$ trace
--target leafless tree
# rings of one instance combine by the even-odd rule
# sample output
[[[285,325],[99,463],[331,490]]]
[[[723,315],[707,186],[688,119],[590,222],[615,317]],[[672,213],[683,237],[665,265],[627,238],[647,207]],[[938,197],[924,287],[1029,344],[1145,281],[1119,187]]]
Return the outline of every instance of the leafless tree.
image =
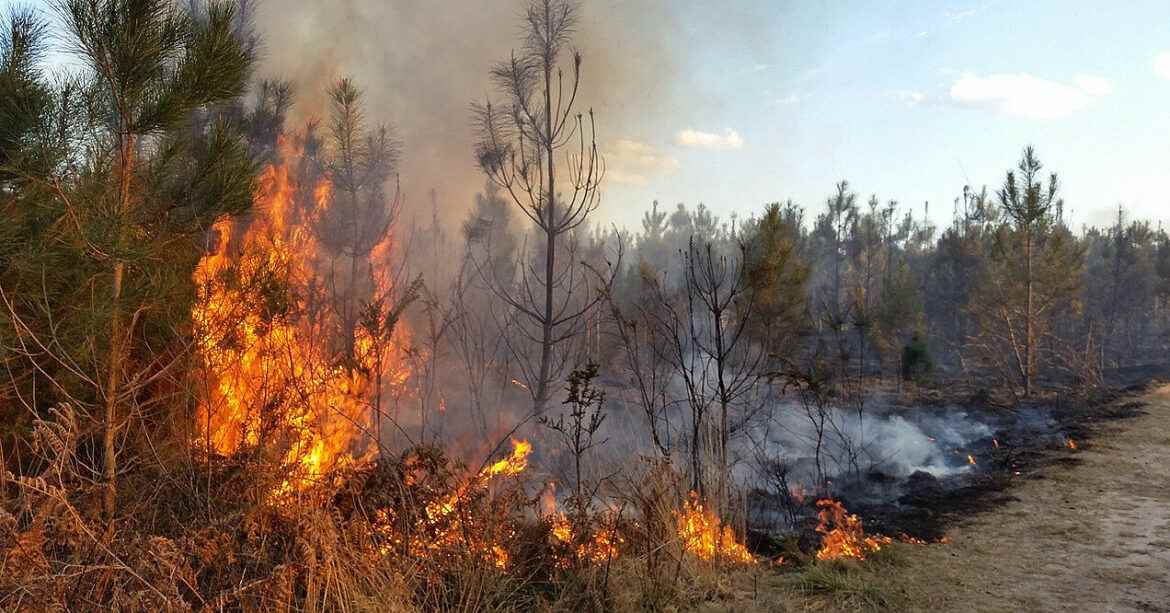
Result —
[[[488,408],[485,396],[489,390],[506,388],[511,378],[507,364],[508,353],[505,338],[514,329],[517,312],[495,300],[492,292],[480,282],[485,278],[510,279],[515,273],[515,243],[508,229],[507,203],[501,202],[489,183],[489,189],[477,199],[478,207],[464,224],[463,233],[465,242],[464,253],[449,292],[450,309],[454,315],[451,342],[460,366],[469,404],[482,436],[486,437],[495,430],[488,420]],[[492,270],[488,275],[481,274],[484,270]]]
[[[637,341],[637,325],[618,314],[620,334],[626,335],[627,367],[634,371],[655,444],[665,454],[669,449],[662,441],[657,425],[669,407],[679,403],[687,408],[686,430],[692,489],[704,497],[712,496],[721,506],[727,502],[730,468],[729,439],[754,417],[760,407],[755,395],[766,370],[766,345],[755,343],[745,334],[754,312],[754,297],[744,271],[747,247],[737,244],[737,254],[723,255],[713,244],[690,241],[686,251],[681,253],[683,273],[680,285],[672,289],[654,275],[645,275],[647,297],[639,312],[646,330],[640,333],[650,343],[651,351],[645,355],[633,346]],[[714,492],[710,491],[708,458],[714,458]],[[674,397],[669,399],[671,383],[659,364],[666,364],[673,379]]]
[[[674,404],[670,394],[673,375],[669,360],[665,358],[669,344],[664,334],[665,330],[658,324],[664,321],[654,310],[662,301],[636,301],[630,306],[631,312],[626,313],[614,293],[606,293],[614,323],[614,329],[621,351],[621,367],[628,376],[637,397],[637,403],[645,416],[652,444],[665,459],[671,455],[669,424],[667,412]],[[648,294],[658,288],[657,274],[648,264],[643,264],[639,270],[641,282]]]
[[[537,413],[544,411],[552,386],[569,363],[562,345],[579,333],[584,318],[602,298],[600,293],[588,294],[592,280],[604,285],[613,279],[585,269],[574,261],[573,240],[564,245],[560,239],[585,223],[598,204],[604,164],[597,148],[593,113],[582,114],[574,109],[580,86],[582,54],[568,50],[579,17],[577,4],[567,0],[533,0],[526,13],[524,47],[492,70],[492,78],[506,100],[501,106],[490,102],[472,105],[480,133],[476,153],[480,166],[534,225],[540,238],[540,263],[526,263],[516,285],[505,279],[489,279],[497,294],[536,328],[525,332],[528,340],[538,348],[538,358],[520,350],[516,354]],[[569,67],[568,75],[561,65],[567,54]]]

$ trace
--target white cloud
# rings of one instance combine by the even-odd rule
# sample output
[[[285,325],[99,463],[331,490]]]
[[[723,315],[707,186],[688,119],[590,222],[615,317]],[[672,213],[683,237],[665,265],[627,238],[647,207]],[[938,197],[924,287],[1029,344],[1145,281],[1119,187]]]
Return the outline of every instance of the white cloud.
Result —
[[[1170,51],[1163,51],[1156,55],[1153,62],[1153,68],[1155,73],[1162,78],[1166,79],[1170,79]]]
[[[678,132],[675,136],[675,143],[681,146],[720,151],[740,149],[744,143],[742,138],[736,130],[728,129],[722,134],[704,132],[689,128]]]
[[[1077,77],[1072,84],[1039,78],[1028,74],[994,74],[983,77],[967,73],[953,83],[949,93],[950,101],[960,106],[988,110],[1008,115],[1033,119],[1056,119],[1065,117],[1089,107],[1096,98],[1106,95],[1112,91],[1112,85],[1104,78],[1085,75]]]
[[[800,102],[801,96],[797,94],[793,93],[783,97],[775,99],[775,104],[780,105],[791,105]]]
[[[1113,87],[1110,81],[1102,77],[1090,75],[1078,75],[1074,80],[1075,84],[1088,95],[1097,97],[1109,95],[1113,92]]]
[[[670,174],[678,169],[679,163],[677,159],[665,154],[649,144],[627,139],[619,139],[605,151],[606,177],[614,182],[635,185],[647,185],[651,178]]]

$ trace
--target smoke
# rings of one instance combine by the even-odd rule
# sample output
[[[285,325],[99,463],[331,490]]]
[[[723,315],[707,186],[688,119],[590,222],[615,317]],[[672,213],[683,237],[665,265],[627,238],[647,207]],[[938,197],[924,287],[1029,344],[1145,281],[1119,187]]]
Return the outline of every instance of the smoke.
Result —
[[[440,218],[449,223],[460,220],[485,182],[472,153],[474,137],[469,104],[494,95],[488,71],[522,44],[523,0],[462,0],[458,2],[358,0],[268,0],[256,6],[255,25],[263,40],[259,77],[290,79],[298,89],[293,122],[325,117],[327,88],[338,77],[353,77],[365,92],[368,122],[392,124],[404,145],[405,158],[400,168],[407,219],[430,219],[431,189],[436,191]],[[667,0],[634,3],[583,2],[574,46],[585,55],[579,111],[595,110],[602,150],[622,137],[635,120],[629,100],[669,99],[672,63],[664,49],[672,24]]]
[[[820,453],[822,470],[828,478],[846,478],[854,471],[865,474],[879,474],[891,479],[903,479],[919,470],[941,478],[968,470],[967,450],[973,443],[994,435],[991,426],[959,407],[936,411],[919,409],[898,413],[879,407],[868,407],[861,417],[856,411],[839,408],[827,408]],[[783,459],[789,467],[789,477],[792,482],[813,486],[816,482],[816,464],[818,437],[816,423],[797,403],[784,402],[778,406],[764,432],[759,433],[760,440],[765,440],[769,455]]]

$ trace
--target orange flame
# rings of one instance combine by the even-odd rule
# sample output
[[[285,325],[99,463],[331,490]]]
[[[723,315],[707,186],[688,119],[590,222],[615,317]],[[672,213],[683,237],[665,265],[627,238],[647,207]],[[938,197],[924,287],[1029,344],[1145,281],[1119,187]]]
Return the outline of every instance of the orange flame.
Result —
[[[484,469],[480,474],[481,478],[489,478],[500,475],[510,476],[519,474],[528,468],[528,456],[532,451],[532,444],[525,440],[512,440],[513,450],[509,456],[494,463]]]
[[[822,544],[816,555],[818,560],[826,560],[849,559],[864,560],[868,554],[879,551],[883,545],[889,545],[893,540],[884,536],[869,536],[865,534],[862,521],[858,516],[848,513],[841,503],[830,499],[817,500],[820,522],[815,531],[823,535]]]
[[[383,392],[371,383],[376,378],[391,385],[403,383],[409,374],[400,356],[386,356],[386,348],[356,333],[352,363],[340,363],[330,333],[340,325],[339,316],[320,306],[318,273],[325,254],[310,228],[332,199],[333,184],[325,177],[312,186],[301,186],[290,170],[301,156],[299,147],[281,139],[282,162],[268,166],[259,180],[251,222],[241,232],[234,220],[224,217],[213,226],[219,240],[216,249],[202,258],[193,275],[198,291],[192,314],[197,348],[203,363],[203,386],[197,409],[198,448],[228,456],[246,447],[269,447],[281,450],[288,476],[277,492],[302,489],[336,468],[367,458],[372,454],[377,433],[373,431],[373,399]],[[388,266],[388,261],[372,263],[375,270]]]
[[[682,541],[685,551],[703,560],[720,559],[743,563],[755,563],[755,557],[738,541],[731,526],[725,524],[712,512],[705,509],[696,492],[690,492],[688,500],[684,501],[682,511],[676,512],[679,535]]]
[[[484,525],[473,525],[474,518],[465,516],[460,509],[473,493],[482,492],[497,478],[518,475],[527,469],[529,456],[533,446],[526,440],[512,440],[513,449],[509,456],[486,467],[443,499],[430,502],[425,507],[422,516],[413,531],[420,534],[428,534],[428,538],[411,540],[407,549],[411,555],[419,558],[445,551],[461,550],[471,553],[501,569],[507,568],[510,563],[510,557],[506,548],[493,538],[500,536]],[[402,545],[402,539],[395,527],[393,513],[389,510],[380,510],[376,516],[375,529],[384,536],[389,544]],[[385,546],[382,553],[387,554],[392,551],[392,547]]]
[[[1066,447],[1071,450],[1077,450],[1078,446],[1074,439],[1070,438],[1066,440]]]
[[[967,456],[967,461],[969,465],[975,465],[977,464],[976,460],[973,455],[969,454]]]
[[[614,559],[620,554],[620,548],[625,542],[624,538],[616,531],[616,518],[610,517],[608,522],[597,528],[592,535],[583,539],[577,544],[575,552],[577,560],[586,561],[594,563],[604,563]],[[557,512],[550,517],[551,527],[550,533],[555,541],[571,546],[575,540],[572,524],[563,512]],[[559,564],[563,567],[569,566],[569,560],[562,560]]]
[[[899,541],[903,543],[918,545],[925,545],[927,542],[924,540],[905,533],[904,532],[899,534]]]

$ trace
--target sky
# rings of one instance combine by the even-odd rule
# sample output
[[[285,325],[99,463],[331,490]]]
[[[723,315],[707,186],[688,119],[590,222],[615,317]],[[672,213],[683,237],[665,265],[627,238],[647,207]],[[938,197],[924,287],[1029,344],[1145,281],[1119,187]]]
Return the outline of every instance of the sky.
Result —
[[[1161,180],[1170,174],[1170,1],[1128,0],[1123,9],[1088,0],[865,1],[671,0],[584,0],[576,44],[585,55],[582,104],[594,108],[608,171],[598,220],[635,228],[654,199],[664,206],[704,203],[722,217],[758,212],[766,202],[793,200],[815,216],[839,180],[848,180],[863,202],[873,195],[921,215],[927,208],[934,223],[947,224],[964,185],[998,187],[1026,144],[1034,145],[1047,170],[1060,174],[1067,213],[1075,224],[1109,224],[1122,203],[1133,217],[1170,221],[1170,192]],[[418,203],[434,188],[457,220],[484,182],[471,157],[470,101],[493,97],[487,71],[518,45],[520,0],[393,0],[263,0],[257,22],[266,44],[260,76],[292,76],[303,98],[302,111],[308,117],[324,89],[321,76],[354,75],[367,89],[375,116],[396,126],[406,146],[402,178],[409,200]]]
[[[673,46],[683,57],[684,89],[695,92],[646,115],[657,118],[624,136],[657,161],[632,178],[612,179],[606,199],[612,214],[630,224],[638,215],[613,209],[658,199],[663,203],[702,201],[718,212],[757,210],[760,203],[791,198],[815,215],[838,180],[847,179],[864,201],[871,194],[921,212],[928,201],[932,219],[945,224],[963,185],[997,187],[1026,144],[1034,145],[1047,170],[1060,174],[1067,209],[1076,223],[1109,223],[1121,203],[1135,216],[1170,221],[1170,193],[1164,180],[1170,171],[1170,2],[1130,1],[1121,6],[1085,0],[953,2],[917,1],[855,2],[752,2],[690,3]]]

